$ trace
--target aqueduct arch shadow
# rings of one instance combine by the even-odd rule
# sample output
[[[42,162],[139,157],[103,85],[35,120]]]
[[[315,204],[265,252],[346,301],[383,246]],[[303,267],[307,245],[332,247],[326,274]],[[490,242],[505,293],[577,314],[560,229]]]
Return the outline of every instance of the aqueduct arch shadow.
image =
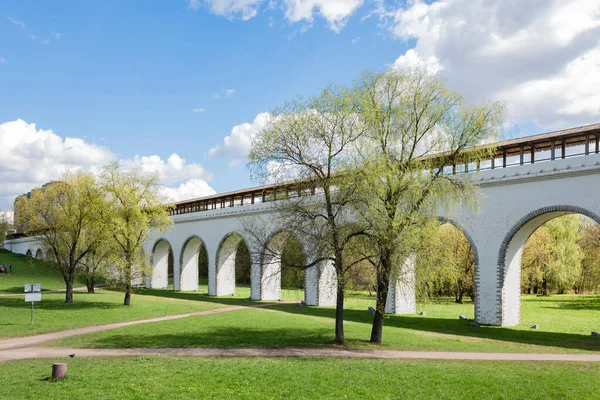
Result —
[[[520,324],[520,291],[521,259],[523,248],[529,238],[541,225],[557,217],[569,214],[581,214],[600,224],[600,216],[582,207],[567,205],[556,205],[538,209],[529,213],[519,220],[509,231],[502,242],[499,250],[497,275],[498,286],[497,301],[499,305],[499,321],[501,326],[513,326]]]
[[[169,283],[168,281],[169,269],[169,259],[173,253],[171,245],[167,239],[163,238],[159,238],[155,243],[152,249],[152,273],[151,277],[147,278],[146,286],[152,288],[167,288]]]
[[[215,289],[215,293],[210,293],[219,296],[236,294],[236,263],[240,261],[238,258],[240,250],[245,252],[249,255],[250,269],[250,280],[252,280],[252,258],[250,254],[247,240],[239,232],[233,232],[226,235],[219,244],[216,256]]]
[[[291,233],[284,231],[277,231],[270,236],[262,251],[261,258],[261,300],[281,300],[281,295],[282,287],[285,282],[284,276],[286,272],[293,274],[301,271],[302,277],[302,289],[306,290],[306,275],[303,270],[298,270],[305,262],[305,251],[300,240]],[[289,258],[294,258],[301,265],[289,266],[285,264],[292,262]],[[306,292],[303,299],[306,300]],[[299,254],[289,254],[290,252]]]
[[[44,256],[43,252],[41,248],[38,248],[35,254],[35,259],[40,261],[44,259]]]
[[[30,249],[29,248],[26,252],[25,256],[31,258],[32,256],[32,250]]]
[[[181,250],[179,263],[180,267],[179,289],[183,291],[197,291],[199,282],[199,265],[201,261],[206,262],[209,260],[200,260],[202,254],[205,258],[207,256],[205,243],[198,235],[192,235],[186,239]]]

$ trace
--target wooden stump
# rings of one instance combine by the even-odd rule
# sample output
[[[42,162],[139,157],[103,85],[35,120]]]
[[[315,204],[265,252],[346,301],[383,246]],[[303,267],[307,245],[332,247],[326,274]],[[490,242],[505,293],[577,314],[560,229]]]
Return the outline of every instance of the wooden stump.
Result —
[[[55,379],[61,379],[65,377],[66,376],[67,368],[67,364],[65,363],[54,363],[52,366],[52,378]]]

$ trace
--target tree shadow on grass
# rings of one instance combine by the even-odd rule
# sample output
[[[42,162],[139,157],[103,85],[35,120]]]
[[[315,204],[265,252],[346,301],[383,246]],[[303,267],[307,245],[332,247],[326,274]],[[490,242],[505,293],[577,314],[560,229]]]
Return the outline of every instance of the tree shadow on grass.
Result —
[[[59,310],[70,310],[93,309],[106,309],[123,308],[122,303],[113,303],[94,301],[77,301],[77,296],[84,293],[76,293],[74,297],[74,302],[70,304],[65,303],[64,299],[56,298],[50,299],[46,298],[45,300],[42,294],[42,302],[35,302],[35,310],[50,310],[54,311]],[[1,299],[1,306],[3,307],[15,309],[31,309],[31,302],[26,302],[20,297],[8,297]]]
[[[600,311],[600,296],[583,296],[575,298],[550,298],[547,305],[543,305],[542,308],[555,309],[580,310],[595,310]],[[600,315],[599,318],[600,321]]]
[[[238,305],[260,304],[265,302],[253,301],[243,297],[225,297],[209,296],[208,293],[184,292],[179,292],[168,290],[167,291],[159,289],[137,289],[136,294],[144,296],[152,296],[164,298],[182,299],[184,300],[199,301],[233,306]]]
[[[267,348],[290,347],[325,347],[332,343],[334,337],[331,328],[316,328],[311,326],[305,329],[293,328],[281,328],[271,329],[236,327],[217,327],[199,332],[181,332],[169,334],[113,334],[92,340],[90,345],[96,348]]]
[[[478,328],[470,327],[469,322],[457,319],[433,318],[414,315],[393,315],[386,318],[384,324],[384,344],[385,342],[385,327],[390,327],[445,334],[531,345],[545,346],[592,351],[600,351],[600,338],[580,334],[549,332],[530,330],[519,330],[502,327],[483,326]],[[278,305],[272,307],[283,312],[328,318],[335,319],[335,310],[331,308],[305,307],[298,307],[286,305]],[[344,310],[345,320],[370,325],[373,317],[366,311],[358,310]]]

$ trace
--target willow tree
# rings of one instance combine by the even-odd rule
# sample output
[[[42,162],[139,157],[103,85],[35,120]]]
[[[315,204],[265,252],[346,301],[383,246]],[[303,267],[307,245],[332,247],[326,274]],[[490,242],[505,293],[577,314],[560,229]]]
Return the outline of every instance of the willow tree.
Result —
[[[429,296],[433,294],[454,295],[455,303],[462,303],[465,293],[474,301],[474,256],[471,245],[463,233],[451,224],[442,224],[424,244],[418,252],[416,264],[417,284],[418,288],[426,291]]]
[[[106,211],[107,204],[102,191],[94,175],[84,172],[64,173],[60,181],[52,182],[39,189],[32,190],[29,196],[20,196],[15,205],[17,212],[18,223],[26,233],[37,236],[42,246],[62,275],[66,286],[65,303],[73,303],[73,285],[77,270],[81,267],[83,260],[100,245],[107,235],[107,227],[102,218]]]
[[[497,103],[478,105],[472,103],[459,93],[449,90],[441,79],[423,69],[406,71],[388,71],[380,74],[368,73],[363,75],[357,85],[361,92],[360,115],[367,129],[364,141],[359,148],[362,161],[361,173],[356,182],[363,194],[362,216],[368,222],[377,256],[377,293],[376,308],[371,335],[371,343],[382,343],[384,312],[391,279],[401,279],[406,259],[414,253],[426,237],[434,231],[436,214],[441,207],[448,210],[457,203],[475,200],[476,188],[468,174],[451,174],[468,168],[475,169],[479,161],[491,154],[491,149],[480,145],[498,134],[503,114],[503,107]]]
[[[169,227],[172,223],[169,214],[170,207],[165,196],[161,195],[158,174],[146,172],[139,169],[123,170],[116,162],[105,168],[101,175],[101,181],[109,206],[104,216],[119,256],[114,258],[114,264],[120,274],[125,293],[124,306],[130,305],[132,286],[135,280],[142,279],[144,273],[148,271],[148,259],[144,249],[144,245],[152,230],[161,231]]]
[[[358,118],[354,93],[343,88],[330,86],[318,95],[308,99],[295,99],[272,113],[266,125],[252,143],[249,159],[249,168],[254,179],[261,182],[272,182],[278,186],[275,193],[278,199],[286,199],[273,203],[278,216],[272,229],[290,232],[308,246],[305,257],[304,269],[326,262],[332,262],[337,278],[335,336],[337,344],[344,344],[344,312],[345,272],[356,260],[351,262],[344,257],[344,250],[353,239],[365,231],[357,224],[348,224],[356,189],[350,176],[353,168],[352,157],[357,141],[364,134],[364,129]],[[278,252],[269,250],[268,237],[261,236],[255,227],[250,227],[251,234],[270,255],[276,257]]]

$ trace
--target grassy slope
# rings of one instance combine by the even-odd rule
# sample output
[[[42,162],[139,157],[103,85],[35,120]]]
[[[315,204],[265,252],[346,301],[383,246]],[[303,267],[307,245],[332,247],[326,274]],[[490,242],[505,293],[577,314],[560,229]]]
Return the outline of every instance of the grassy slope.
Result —
[[[128,399],[132,398],[165,399],[205,398],[216,399],[282,399],[351,398],[391,399],[403,398],[436,399],[453,398],[476,399],[486,398],[503,399],[549,399],[587,399],[600,398],[600,364],[554,363],[378,360],[338,359],[196,358],[171,357],[134,357],[113,359],[93,358],[69,358],[67,379],[57,382],[45,380],[50,374],[53,359],[0,363],[0,373],[3,383],[0,387],[0,398],[21,399],[60,398]]]
[[[23,293],[25,284],[41,283],[43,290],[56,290],[65,288],[65,283],[59,271],[49,267],[43,262],[4,250],[0,248],[0,264],[13,265],[12,272],[9,276],[0,276],[0,293]]]
[[[576,297],[555,296],[547,299],[528,297],[524,304],[524,312],[541,324],[541,330],[532,330],[525,326],[513,328],[490,327],[472,328],[464,321],[460,321],[457,317],[460,313],[468,314],[469,305],[459,305],[449,302],[431,302],[421,306],[427,309],[427,316],[391,316],[385,320],[384,338],[385,348],[412,350],[535,352],[557,352],[600,351],[600,339],[589,336],[589,327],[598,322],[599,311],[592,308],[600,301],[600,296],[589,296],[583,310],[571,310],[575,305],[580,306],[580,299]],[[333,326],[334,310],[330,308],[300,307],[293,305],[276,305],[272,311],[264,309],[245,310],[219,315],[193,317],[176,321],[154,323],[68,338],[48,343],[52,345],[101,348],[164,347],[276,347],[287,346],[320,347],[329,345],[333,339]],[[346,337],[353,348],[369,348],[368,340],[372,321],[370,315],[363,309],[346,309]],[[157,293],[161,295],[182,296],[186,294]]]

